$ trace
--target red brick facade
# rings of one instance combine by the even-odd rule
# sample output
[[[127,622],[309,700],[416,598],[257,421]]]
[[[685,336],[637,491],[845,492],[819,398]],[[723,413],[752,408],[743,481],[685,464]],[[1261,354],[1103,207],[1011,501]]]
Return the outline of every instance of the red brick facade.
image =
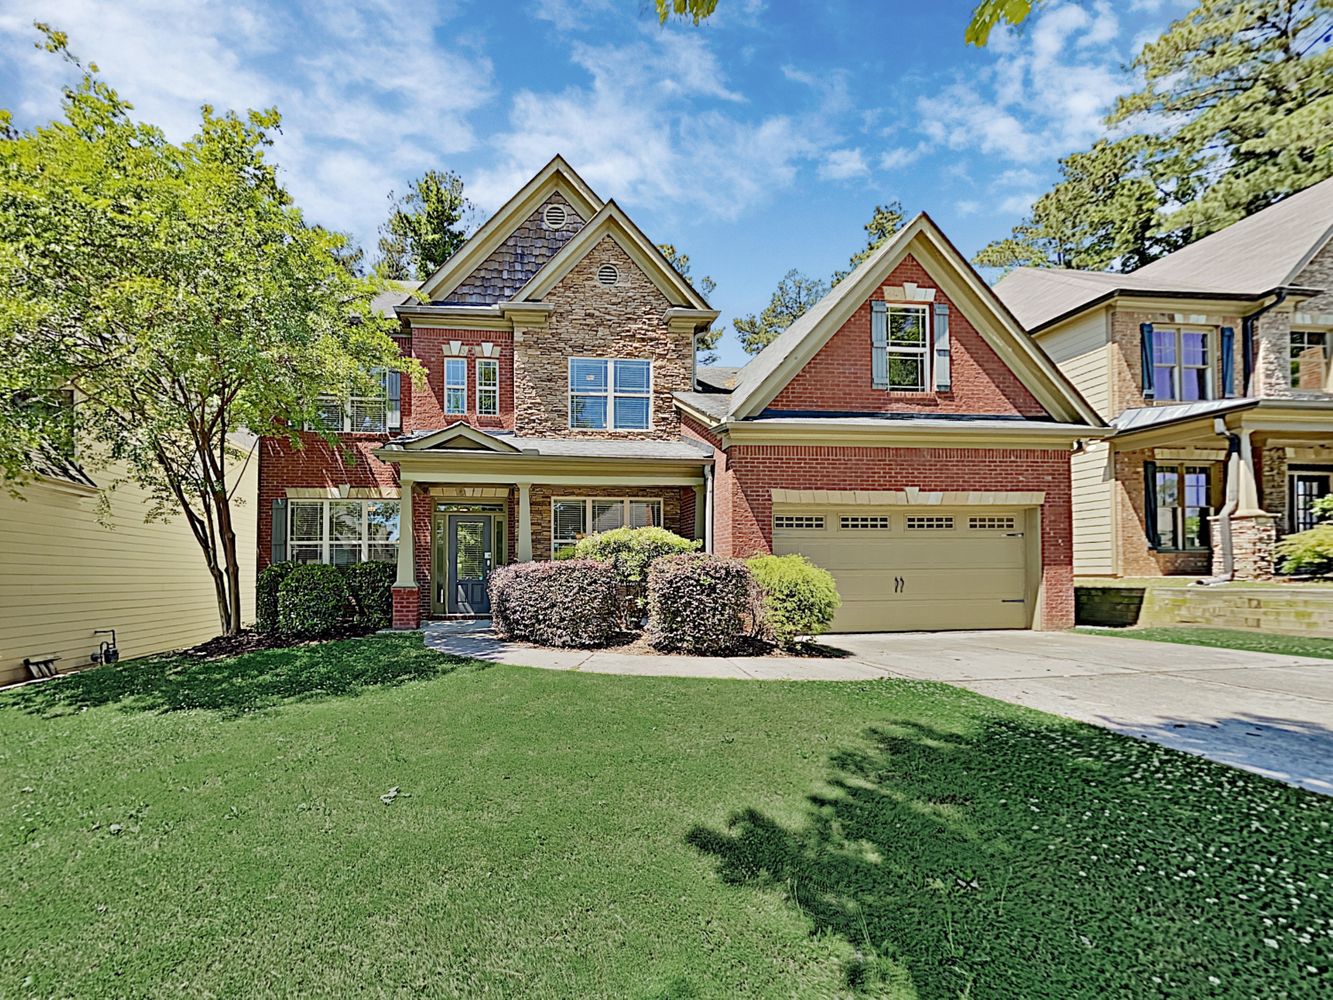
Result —
[[[403,430],[438,428],[460,420],[482,429],[514,429],[514,356],[512,331],[490,330],[465,330],[417,327],[401,342],[405,353],[421,362],[427,373],[425,386],[403,387]],[[467,365],[467,412],[463,415],[445,414],[444,359],[453,356],[454,342],[467,353],[460,355]],[[478,361],[488,359],[499,360],[499,415],[482,415],[478,413],[477,373]],[[480,356],[481,345],[492,344],[492,353],[484,358]]]
[[[951,388],[949,392],[902,393],[873,388],[871,377],[871,299],[867,299],[805,366],[769,403],[771,409],[807,411],[950,413],[1047,416],[1043,407],[979,334],[963,311],[941,289],[937,289],[934,302],[950,305]],[[883,283],[889,285],[915,284],[922,288],[936,288],[936,282],[910,254]],[[873,299],[885,298],[882,286],[874,292]]]

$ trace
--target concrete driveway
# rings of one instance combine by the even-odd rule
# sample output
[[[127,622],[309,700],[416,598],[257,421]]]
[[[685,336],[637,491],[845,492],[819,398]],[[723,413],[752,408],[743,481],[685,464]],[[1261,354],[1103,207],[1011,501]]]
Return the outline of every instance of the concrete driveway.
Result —
[[[822,642],[848,655],[830,658],[761,658],[636,655],[610,650],[551,650],[501,642],[491,634],[488,622],[439,622],[425,626],[425,644],[442,652],[547,669],[654,676],[713,677],[758,680],[859,680],[894,677],[948,682],[992,697],[1091,723],[1272,777],[1333,796],[1333,661],[1068,633],[1001,631],[836,635],[823,637]]]
[[[852,653],[859,662],[883,668],[892,676],[943,681],[995,698],[1066,716],[1243,768],[1325,794],[1333,794],[1333,661],[1077,634],[992,631],[829,636],[823,641]]]

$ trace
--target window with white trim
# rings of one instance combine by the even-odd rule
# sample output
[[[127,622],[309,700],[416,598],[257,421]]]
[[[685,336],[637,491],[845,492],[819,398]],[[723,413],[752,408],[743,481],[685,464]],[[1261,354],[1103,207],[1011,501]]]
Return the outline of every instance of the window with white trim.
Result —
[[[642,430],[650,427],[651,385],[651,364],[648,360],[624,359],[570,358],[568,363],[569,379],[569,426],[574,429]]]
[[[928,385],[930,343],[927,306],[888,304],[887,309],[887,359],[888,387],[890,391],[925,392]]]
[[[557,498],[552,500],[552,533],[551,550],[553,556],[573,547],[578,540],[586,535],[626,527],[662,527],[663,508],[661,499],[635,498]]]
[[[1153,381],[1154,399],[1187,402],[1213,399],[1210,336],[1209,331],[1154,327],[1152,331]]]
[[[476,367],[477,414],[482,415],[498,415],[500,411],[499,396],[499,361],[494,359],[478,359]]]
[[[322,394],[316,398],[314,419],[306,424],[305,430],[356,433],[384,433],[388,427],[388,371],[376,370],[372,375],[379,381],[380,391],[368,395],[351,393],[345,401],[334,394]]]
[[[369,561],[396,561],[399,536],[399,500],[290,500],[289,504],[288,539],[288,558],[294,562],[340,565]]]
[[[1317,363],[1315,383],[1304,388],[1322,389],[1329,355],[1330,335],[1329,331],[1292,330],[1290,336],[1290,385],[1294,388],[1302,388],[1301,372],[1303,355],[1308,351],[1316,349],[1315,359]]]
[[[465,414],[467,410],[467,362],[465,358],[451,358],[445,358],[444,377],[444,413],[449,414]]]

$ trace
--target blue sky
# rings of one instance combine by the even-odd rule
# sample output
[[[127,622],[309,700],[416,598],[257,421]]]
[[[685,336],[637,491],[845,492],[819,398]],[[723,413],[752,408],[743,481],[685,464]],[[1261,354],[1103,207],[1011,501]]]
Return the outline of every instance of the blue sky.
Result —
[[[1137,48],[1190,6],[1181,0],[1051,1],[1021,31],[1000,30],[985,51],[962,44],[972,0],[920,2],[836,0],[721,0],[718,16],[699,29],[683,23],[659,28],[649,0],[389,0],[174,2],[170,0],[0,0],[0,101],[23,127],[53,117],[68,71],[60,61],[33,48],[32,20],[42,19],[71,34],[71,48],[176,139],[189,134],[204,102],[225,108],[278,106],[286,121],[273,151],[291,191],[313,221],[348,231],[370,248],[390,192],[430,167],[456,170],[485,217],[557,151],[604,197],[616,199],[655,241],[676,243],[691,256],[695,276],[712,275],[723,320],[763,307],[779,277],[791,267],[825,277],[863,243],[862,226],[876,203],[899,199],[908,213],[926,209],[968,255],[1007,231],[1054,178],[1057,158],[1096,139],[1107,104],[1132,82],[1126,67]],[[728,332],[722,358],[737,364],[745,358]]]

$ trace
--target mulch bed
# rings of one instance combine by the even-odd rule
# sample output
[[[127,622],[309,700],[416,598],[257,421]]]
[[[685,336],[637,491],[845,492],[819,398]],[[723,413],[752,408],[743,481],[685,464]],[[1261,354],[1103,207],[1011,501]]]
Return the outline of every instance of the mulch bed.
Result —
[[[741,637],[729,651],[718,655],[747,658],[809,658],[813,659],[844,658],[850,654],[845,651],[813,642],[801,642],[785,650],[769,642],[751,637]],[[651,646],[642,633],[624,632],[608,645],[596,648],[598,652],[609,652],[630,655],[679,655],[686,656],[695,654],[664,652]],[[517,641],[514,645],[543,649],[553,648]]]
[[[364,637],[371,632],[365,629],[347,628],[322,638],[306,640],[294,640],[280,635],[261,633],[254,629],[245,629],[235,635],[220,635],[195,646],[175,651],[172,655],[205,660],[217,660],[262,651],[316,644],[332,640]]]

